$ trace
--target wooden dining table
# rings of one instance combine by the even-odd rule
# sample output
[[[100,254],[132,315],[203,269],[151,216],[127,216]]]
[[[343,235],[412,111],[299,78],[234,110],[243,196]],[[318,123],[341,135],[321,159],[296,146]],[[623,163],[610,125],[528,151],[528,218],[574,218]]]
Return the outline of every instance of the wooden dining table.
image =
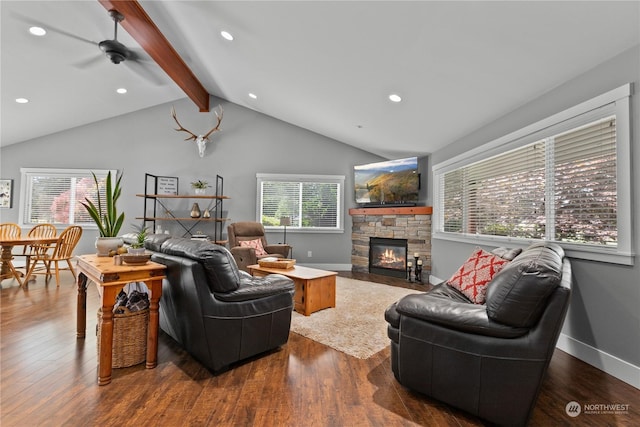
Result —
[[[12,252],[15,246],[40,245],[40,244],[44,245],[56,243],[59,237],[37,237],[19,236],[21,237],[9,238],[1,238],[0,241],[1,248],[0,263],[0,281],[10,278],[15,278],[21,286],[29,279],[26,277],[22,280],[24,274],[16,269],[12,261],[14,256]],[[25,271],[28,271],[28,267]]]

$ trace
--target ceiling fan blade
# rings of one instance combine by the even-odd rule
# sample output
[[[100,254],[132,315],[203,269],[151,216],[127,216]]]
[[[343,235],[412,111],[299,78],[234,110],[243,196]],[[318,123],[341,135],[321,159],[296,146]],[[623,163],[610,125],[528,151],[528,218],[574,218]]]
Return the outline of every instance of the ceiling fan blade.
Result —
[[[153,65],[150,66],[141,61],[128,59],[127,61],[123,62],[128,68],[136,74],[157,86],[161,86],[166,84],[165,80],[158,76],[157,71],[155,70]]]
[[[107,59],[102,55],[97,55],[95,56],[87,59],[73,64],[73,66],[82,69],[93,67],[102,61],[107,61]]]
[[[209,112],[209,94],[198,79],[144,10],[137,0],[124,1],[120,0],[98,0],[106,10],[115,9],[126,18],[120,24],[154,60],[191,99],[199,108],[201,112]]]
[[[38,21],[28,17],[15,13],[12,14],[19,20],[31,26],[38,26],[50,32],[55,33],[86,43],[96,46],[99,44],[96,42],[66,31],[53,26],[51,24]]]

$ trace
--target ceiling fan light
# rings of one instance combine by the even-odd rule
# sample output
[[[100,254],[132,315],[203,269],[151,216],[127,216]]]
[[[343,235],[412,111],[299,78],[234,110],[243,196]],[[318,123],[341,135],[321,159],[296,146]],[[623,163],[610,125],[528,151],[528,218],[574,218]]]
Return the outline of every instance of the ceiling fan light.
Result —
[[[120,52],[110,51],[109,51],[105,53],[112,63],[117,64],[118,64],[126,59]]]
[[[389,96],[389,100],[396,103],[400,102],[403,99],[397,94],[392,94],[390,95]]]
[[[36,26],[33,26],[29,28],[29,32],[33,35],[38,36],[42,36],[46,35],[46,31],[44,28]]]
[[[127,93],[127,89],[125,88],[119,88],[115,91],[119,94],[125,94]]]
[[[248,96],[253,99],[257,99],[257,95],[253,93],[249,93]]]
[[[224,30],[220,32],[221,36],[225,39],[229,41],[232,41],[234,39],[233,35],[232,35],[228,32]]]

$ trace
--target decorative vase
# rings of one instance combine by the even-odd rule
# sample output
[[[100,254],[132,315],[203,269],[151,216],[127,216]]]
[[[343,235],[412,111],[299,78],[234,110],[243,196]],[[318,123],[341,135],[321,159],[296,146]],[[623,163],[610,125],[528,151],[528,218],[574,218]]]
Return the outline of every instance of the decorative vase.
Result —
[[[121,237],[97,237],[96,239],[95,246],[97,250],[97,255],[105,257],[115,255],[118,248],[122,247],[124,243]]]
[[[194,203],[191,210],[190,215],[193,218],[198,218],[201,216],[201,212],[198,203]]]
[[[205,209],[202,216],[204,218],[210,218],[210,213],[209,209]]]
[[[206,191],[206,189],[205,188],[196,188],[194,189],[195,195],[204,195]]]

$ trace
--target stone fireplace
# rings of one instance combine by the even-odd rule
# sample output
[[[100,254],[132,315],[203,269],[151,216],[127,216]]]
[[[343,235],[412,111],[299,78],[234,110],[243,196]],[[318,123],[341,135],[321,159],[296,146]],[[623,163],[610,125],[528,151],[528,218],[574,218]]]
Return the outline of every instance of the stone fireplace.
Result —
[[[431,220],[432,208],[424,206],[414,207],[368,208],[349,209],[349,213],[352,219],[352,253],[351,257],[352,271],[369,273],[370,238],[399,239],[406,239],[406,248],[405,267],[407,259],[414,262],[414,255],[417,254],[423,262],[423,278],[427,281],[431,268]]]

